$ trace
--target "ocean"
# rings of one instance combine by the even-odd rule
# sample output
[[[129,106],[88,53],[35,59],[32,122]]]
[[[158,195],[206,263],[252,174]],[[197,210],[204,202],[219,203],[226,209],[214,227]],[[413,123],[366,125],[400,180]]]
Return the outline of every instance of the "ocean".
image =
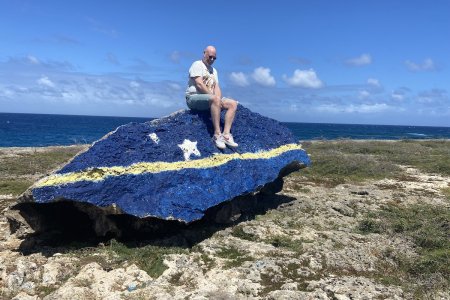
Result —
[[[0,113],[0,147],[33,147],[92,143],[119,126],[132,122],[146,122],[152,118],[118,117],[84,116],[66,115],[32,114]],[[300,141],[317,140],[350,139],[385,139],[389,140],[410,139],[450,139],[450,127],[403,126],[383,125],[328,124],[322,123],[298,123],[286,122],[284,123]]]

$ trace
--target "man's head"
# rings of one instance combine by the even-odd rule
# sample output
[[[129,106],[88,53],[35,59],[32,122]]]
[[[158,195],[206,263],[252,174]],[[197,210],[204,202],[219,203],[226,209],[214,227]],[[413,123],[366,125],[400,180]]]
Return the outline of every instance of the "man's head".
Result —
[[[208,65],[212,65],[216,59],[216,50],[214,46],[207,46],[204,51],[203,59],[202,59],[204,63]]]

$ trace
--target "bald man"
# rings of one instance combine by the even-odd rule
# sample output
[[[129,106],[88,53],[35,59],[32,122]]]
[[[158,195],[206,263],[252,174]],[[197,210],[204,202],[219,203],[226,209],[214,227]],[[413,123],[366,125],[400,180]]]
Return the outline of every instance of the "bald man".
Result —
[[[237,101],[232,99],[223,97],[220,89],[217,71],[212,65],[217,58],[216,53],[216,49],[212,46],[207,46],[204,51],[202,60],[195,61],[191,66],[189,70],[189,74],[188,87],[186,91],[186,100],[188,107],[192,110],[196,110],[205,111],[210,110],[214,131],[213,141],[219,149],[224,149],[228,146],[234,148],[238,146],[230,132],[237,108]],[[226,110],[223,132],[221,131],[220,122],[220,114],[222,109]]]

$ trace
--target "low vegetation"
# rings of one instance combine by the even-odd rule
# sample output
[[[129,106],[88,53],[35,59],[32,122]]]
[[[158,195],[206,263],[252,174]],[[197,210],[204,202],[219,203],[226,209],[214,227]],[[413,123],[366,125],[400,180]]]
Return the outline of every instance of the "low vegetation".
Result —
[[[442,191],[442,193],[446,196],[449,201],[450,199],[450,187],[446,187],[448,188],[443,188]]]
[[[329,186],[334,186],[348,182],[360,182],[371,179],[394,178],[399,178],[403,176],[402,171],[399,165],[414,167],[422,171],[430,173],[437,173],[446,176],[450,175],[450,141],[413,141],[409,140],[397,141],[361,141],[342,140],[338,141],[312,142],[303,142],[303,146],[310,155],[314,164],[300,173],[300,175],[305,176],[308,181]]]
[[[72,158],[78,152],[86,146],[72,146],[70,147],[57,147],[38,149],[40,148],[32,148],[28,151],[19,152],[15,156],[7,155],[8,151],[0,151],[0,174],[7,174],[10,176],[17,176],[41,174],[53,169]]]
[[[33,181],[26,179],[12,179],[9,178],[5,179],[1,179],[0,182],[0,195],[7,195],[16,196],[24,192],[28,187],[32,185]]]
[[[437,289],[441,290],[450,289],[450,210],[435,206],[422,204],[405,207],[390,204],[378,213],[369,213],[359,224],[358,231],[364,234],[374,233],[392,235],[390,236],[400,235],[413,243],[416,248],[417,257],[408,256],[403,253],[396,253],[395,249],[391,249],[390,253],[385,253],[385,257],[392,259],[396,262],[395,266],[382,268],[386,273],[379,277],[385,280],[395,278],[397,282],[407,286],[412,282],[419,283],[413,289],[416,296],[420,298],[425,294]]]
[[[121,263],[125,261],[136,264],[140,268],[148,273],[151,277],[156,278],[160,276],[167,268],[163,263],[164,256],[170,254],[188,253],[188,250],[178,247],[167,247],[151,245],[137,246],[139,245],[126,245],[115,240],[111,240],[106,248],[107,251],[116,263]]]
[[[34,181],[71,159],[78,152],[85,148],[85,146],[73,146],[69,147],[32,148],[21,148],[24,150],[13,152],[6,148],[0,149],[0,195],[10,195],[14,197],[19,195],[32,185]]]
[[[235,247],[231,247],[225,248],[224,246],[217,254],[218,258],[219,257],[227,260],[224,265],[224,269],[229,269],[235,267],[241,266],[243,262],[253,260],[249,255],[248,257],[247,253]]]
[[[80,259],[79,262],[79,267],[94,262],[98,263],[105,270],[122,267],[124,263],[131,264],[136,264],[139,268],[143,270],[153,278],[159,277],[167,268],[163,263],[164,256],[170,254],[175,254],[188,253],[188,250],[178,247],[168,247],[152,245],[146,245],[126,244],[113,239],[105,245],[95,248],[80,248],[70,252],[73,255]]]

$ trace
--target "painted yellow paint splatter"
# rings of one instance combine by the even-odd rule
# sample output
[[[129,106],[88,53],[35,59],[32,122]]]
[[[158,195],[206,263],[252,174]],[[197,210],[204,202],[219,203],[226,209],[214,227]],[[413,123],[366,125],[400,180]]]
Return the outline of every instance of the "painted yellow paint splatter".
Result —
[[[268,159],[278,156],[289,151],[302,149],[300,144],[287,144],[271,150],[252,153],[246,153],[240,154],[236,153],[230,154],[219,154],[202,159],[188,161],[166,162],[139,162],[126,167],[120,166],[108,167],[90,168],[83,171],[60,174],[54,174],[47,177],[38,182],[35,186],[37,188],[47,186],[51,186],[77,182],[82,181],[99,181],[103,180],[107,177],[113,176],[130,175],[137,175],[147,173],[158,173],[166,171],[177,171],[183,169],[195,169],[210,168],[220,166],[232,160],[239,159],[243,160]]]

